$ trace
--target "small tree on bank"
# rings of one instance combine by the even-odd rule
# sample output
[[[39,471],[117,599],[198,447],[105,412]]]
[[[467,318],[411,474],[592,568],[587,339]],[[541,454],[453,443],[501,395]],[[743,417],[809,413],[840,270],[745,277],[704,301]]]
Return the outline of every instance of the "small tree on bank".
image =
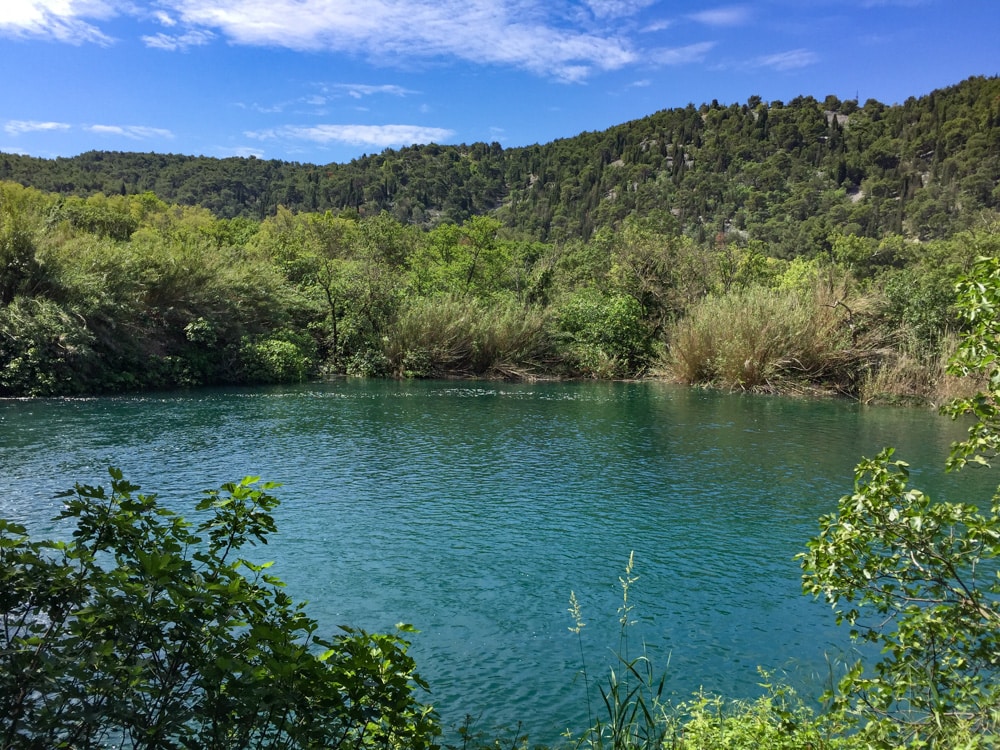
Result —
[[[857,468],[854,493],[840,499],[838,513],[820,519],[821,530],[802,557],[805,592],[825,598],[834,608],[839,622],[848,622],[853,638],[881,646],[881,658],[870,672],[859,662],[841,679],[836,702],[867,720],[864,730],[879,746],[927,745],[960,731],[989,747],[1000,730],[1000,491],[995,495],[988,513],[969,503],[935,503],[921,491],[908,486],[907,463],[893,459],[893,449],[886,449],[874,459],[865,459]],[[950,367],[953,374],[983,377],[988,386],[973,398],[956,400],[945,410],[955,418],[970,414],[975,420],[967,439],[953,445],[947,464],[949,471],[970,464],[985,466],[1000,452],[1000,258],[979,258],[969,276],[959,284],[959,305],[967,330]]]

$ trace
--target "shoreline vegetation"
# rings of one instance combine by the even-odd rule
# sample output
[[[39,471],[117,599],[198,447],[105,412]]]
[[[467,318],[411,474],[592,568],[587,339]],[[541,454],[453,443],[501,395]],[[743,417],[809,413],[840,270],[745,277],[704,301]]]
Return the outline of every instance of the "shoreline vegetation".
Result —
[[[944,371],[962,329],[952,302],[954,285],[976,257],[1000,255],[1000,223],[992,216],[979,228],[928,242],[836,236],[831,252],[785,259],[768,256],[758,244],[703,247],[687,237],[661,233],[642,220],[629,221],[616,233],[572,247],[517,241],[492,217],[479,217],[426,231],[400,224],[384,213],[369,219],[285,211],[258,223],[218,220],[202,209],[169,205],[150,195],[71,199],[4,182],[0,186],[0,397],[67,396],[207,385],[289,383],[337,375],[412,378],[662,378],[685,384],[755,392],[846,396],[867,403],[939,404],[979,387]],[[885,251],[892,262],[873,268],[860,265]],[[120,237],[107,228],[126,224]]]
[[[626,379],[652,377],[740,391],[842,395],[868,403],[941,404],[978,386],[944,372],[963,327],[954,305],[954,286],[976,258],[1000,253],[1000,78],[974,78],[900,105],[800,97],[790,102],[694,105],[542,146],[505,150],[498,145],[418,146],[323,168],[250,159],[214,159],[98,152],[55,161],[0,153],[0,222],[0,396],[61,396],[209,385],[295,382],[329,376]]]
[[[72,747],[175,748],[425,748],[429,750],[528,750],[532,739],[518,730],[479,732],[472,720],[445,735],[408,648],[411,627],[401,623],[393,634],[368,633],[345,626],[326,636],[270,570],[272,562],[256,563],[242,556],[245,548],[265,543],[275,531],[276,485],[251,477],[204,492],[194,509],[200,522],[188,522],[110,468],[110,489],[79,484],[64,493],[60,520],[75,524],[70,541],[31,540],[25,526],[0,518],[0,691],[9,705],[0,715],[0,748]],[[581,644],[580,674],[590,723],[552,746],[569,750],[658,750],[994,748],[1000,731],[1000,578],[994,575],[1000,554],[1000,497],[995,495],[987,512],[981,503],[936,502],[909,485],[908,466],[889,448],[857,465],[853,493],[840,498],[836,512],[819,518],[819,530],[799,555],[803,594],[824,599],[855,642],[874,645],[854,663],[832,666],[828,689],[816,705],[761,671],[762,696],[746,702],[700,693],[678,704],[663,696],[669,672],[628,639],[638,614],[629,593],[641,578],[632,554],[620,578],[619,635],[614,666],[591,678]],[[946,410],[952,417],[972,417],[967,439],[952,444],[946,468],[989,465],[1000,449],[1000,257],[980,257],[960,284],[957,305],[966,329],[947,368],[953,375],[974,374],[988,386],[971,398],[953,400]],[[588,618],[572,591],[568,595],[569,630],[578,637]]]

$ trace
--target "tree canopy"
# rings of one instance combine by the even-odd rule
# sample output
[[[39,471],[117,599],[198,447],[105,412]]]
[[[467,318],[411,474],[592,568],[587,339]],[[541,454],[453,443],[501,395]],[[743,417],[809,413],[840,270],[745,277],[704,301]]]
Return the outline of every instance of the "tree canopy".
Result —
[[[788,101],[765,102],[755,96],[744,103],[691,105],[663,111],[598,132],[590,132],[540,145],[503,149],[500,144],[425,145],[384,151],[342,164],[314,165],[270,160],[91,151],[73,158],[42,159],[14,154],[0,154],[0,179],[74,196],[153,193],[168,202],[206,207],[220,218],[264,219],[282,206],[296,212],[355,211],[366,217],[385,211],[402,223],[430,227],[440,223],[462,223],[474,215],[492,214],[514,231],[545,242],[588,238],[601,227],[618,227],[627,216],[645,217],[668,207],[682,232],[700,240],[723,232],[775,245],[784,258],[829,249],[828,236],[836,232],[876,238],[891,232],[925,239],[940,238],[971,226],[977,210],[1000,207],[1000,78],[975,77],[897,105],[800,96]]]

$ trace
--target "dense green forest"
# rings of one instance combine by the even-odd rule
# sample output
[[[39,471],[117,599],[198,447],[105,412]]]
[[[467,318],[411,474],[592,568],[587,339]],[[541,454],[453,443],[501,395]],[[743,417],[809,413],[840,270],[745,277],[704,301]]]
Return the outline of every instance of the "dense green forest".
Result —
[[[335,373],[402,376],[625,377],[661,374],[686,382],[759,390],[831,390],[867,400],[893,398],[939,401],[953,388],[942,367],[960,325],[953,308],[953,284],[977,256],[1000,251],[1000,78],[975,78],[899,105],[801,97],[787,103],[759,101],[668,110],[603,131],[526,148],[504,149],[497,144],[415,146],[325,167],[273,161],[98,152],[50,160],[0,153],[0,395],[50,395],[206,384],[291,381]]]
[[[707,104],[667,110],[605,130],[525,148],[503,149],[498,143],[451,146],[427,145],[387,151],[342,164],[321,166],[256,159],[97,152],[50,160],[7,154],[0,159],[0,179],[66,195],[153,193],[167,202],[209,208],[218,218],[266,218],[283,206],[296,213],[353,210],[366,217],[385,211],[402,223],[431,227],[440,223],[461,223],[474,215],[493,214],[508,227],[539,241],[587,239],[599,228],[616,226],[627,217],[670,213],[678,231],[702,239],[722,232],[769,243],[782,258],[829,248],[828,237],[834,231],[876,238],[890,231],[927,240],[969,227],[977,210],[999,207],[1000,78],[974,78],[899,105],[806,97],[768,103],[755,96],[742,104]]]

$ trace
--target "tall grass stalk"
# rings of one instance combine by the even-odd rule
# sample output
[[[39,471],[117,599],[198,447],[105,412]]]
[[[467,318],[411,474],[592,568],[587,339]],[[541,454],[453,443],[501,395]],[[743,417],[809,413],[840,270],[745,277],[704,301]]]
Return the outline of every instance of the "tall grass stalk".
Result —
[[[574,625],[568,629],[577,635],[578,644],[580,652],[581,664],[580,674],[582,674],[583,679],[586,690],[586,698],[588,717],[588,726],[593,726],[593,713],[590,699],[589,682],[589,677],[587,672],[586,661],[581,633],[586,624],[583,620],[582,615],[582,611],[574,591],[570,591],[570,604],[569,611],[573,619]]]
[[[634,658],[629,654],[628,629],[635,622],[631,618],[633,606],[629,601],[629,588],[639,579],[634,573],[634,552],[631,552],[624,575],[619,578],[622,589],[622,604],[619,608],[619,650],[616,654],[619,669],[611,668],[605,685],[598,685],[604,709],[603,717],[591,721],[589,728],[574,744],[578,748],[588,747],[597,750],[629,750],[663,748],[671,725],[665,719],[666,715],[663,695],[666,683],[666,670],[657,678],[652,662],[645,653]],[[575,594],[571,594],[571,611],[576,625],[569,629],[579,634],[582,620]],[[590,683],[586,682],[588,714],[590,710]],[[585,659],[583,671],[586,679]]]

